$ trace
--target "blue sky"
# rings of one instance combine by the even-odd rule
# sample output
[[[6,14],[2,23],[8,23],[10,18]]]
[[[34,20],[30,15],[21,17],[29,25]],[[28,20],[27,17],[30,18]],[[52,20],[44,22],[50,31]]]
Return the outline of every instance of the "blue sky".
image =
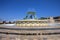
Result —
[[[29,11],[35,11],[36,13],[36,15],[38,18],[43,17],[58,16],[60,16],[60,0],[0,0],[0,18],[6,20],[15,20],[22,19],[27,15],[25,14]]]

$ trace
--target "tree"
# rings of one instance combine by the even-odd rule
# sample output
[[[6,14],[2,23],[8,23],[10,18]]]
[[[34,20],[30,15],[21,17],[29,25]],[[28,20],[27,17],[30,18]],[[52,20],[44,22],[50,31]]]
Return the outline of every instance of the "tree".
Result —
[[[41,19],[48,19],[44,17],[40,17],[42,18],[38,18]]]
[[[11,24],[11,21],[9,21],[9,24]]]
[[[3,24],[7,22],[5,21],[3,21]]]

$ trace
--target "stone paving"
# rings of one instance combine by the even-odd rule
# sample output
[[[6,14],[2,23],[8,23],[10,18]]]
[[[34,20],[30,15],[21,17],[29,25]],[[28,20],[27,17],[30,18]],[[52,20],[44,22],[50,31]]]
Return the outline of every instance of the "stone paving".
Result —
[[[48,29],[45,30],[43,29],[43,30],[39,30],[42,29],[41,27],[38,31],[36,28],[35,30],[26,30],[26,29],[23,30],[18,27],[19,29],[18,30],[14,30],[18,28],[13,28],[13,30],[10,29],[8,29],[9,27],[2,27],[2,30],[0,26],[0,40],[60,40],[60,30],[59,27],[56,27],[55,29],[51,30],[49,29],[49,30]],[[56,28],[58,28],[57,30]],[[4,28],[5,28],[5,29]],[[28,29],[28,28],[27,29]]]

